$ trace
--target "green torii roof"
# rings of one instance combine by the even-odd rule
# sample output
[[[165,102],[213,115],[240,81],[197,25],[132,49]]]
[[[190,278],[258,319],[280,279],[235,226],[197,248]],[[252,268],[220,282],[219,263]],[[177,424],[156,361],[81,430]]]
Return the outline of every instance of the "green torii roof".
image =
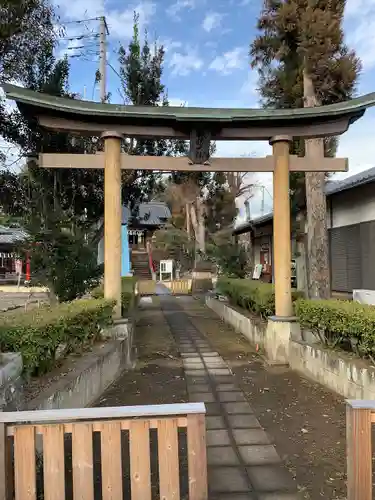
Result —
[[[334,131],[319,135],[333,135],[344,132],[349,125],[361,117],[369,106],[375,106],[375,93],[368,94],[351,100],[335,104],[311,108],[282,109],[220,108],[211,108],[156,106],[142,106],[107,104],[57,97],[4,83],[3,88],[8,98],[16,101],[20,110],[27,115],[36,117],[49,116],[70,121],[75,120],[86,123],[98,123],[114,126],[134,125],[138,126],[169,127],[189,134],[192,129],[204,129],[216,131],[221,129],[242,128],[248,127],[262,129],[280,127],[280,134],[288,133],[288,128],[316,126],[330,122],[346,122],[346,129]],[[309,136],[306,132],[300,136]]]

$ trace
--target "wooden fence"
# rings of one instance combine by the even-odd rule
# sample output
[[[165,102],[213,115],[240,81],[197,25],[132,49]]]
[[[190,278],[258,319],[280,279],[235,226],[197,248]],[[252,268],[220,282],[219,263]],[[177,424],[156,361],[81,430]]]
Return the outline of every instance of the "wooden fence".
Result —
[[[0,500],[35,500],[40,497],[46,500],[65,500],[67,488],[71,488],[73,499],[90,500],[97,498],[104,500],[119,500],[123,498],[124,468],[124,433],[127,437],[131,500],[152,500],[151,465],[154,457],[150,443],[150,433],[156,428],[157,438],[156,456],[158,467],[158,497],[167,500],[180,500],[180,478],[179,431],[185,431],[187,442],[188,493],[190,500],[207,500],[207,476],[205,430],[205,408],[203,403],[147,406],[75,409],[0,413]],[[95,468],[98,463],[100,479],[98,494]],[[67,478],[67,465],[69,461],[71,470],[70,487]],[[70,438],[71,447],[67,452],[67,438]],[[95,434],[99,439],[99,446],[95,446]]]
[[[355,400],[349,400],[347,403],[346,415],[347,437],[347,500],[372,500],[372,424],[375,423],[375,401]]]
[[[150,280],[138,280],[137,283],[137,287],[138,293],[140,296],[151,295],[155,295],[156,293],[156,281]]]
[[[192,280],[190,279],[181,279],[179,280],[166,281],[162,283],[170,290],[172,294],[177,295],[186,295],[191,293],[192,289]]]

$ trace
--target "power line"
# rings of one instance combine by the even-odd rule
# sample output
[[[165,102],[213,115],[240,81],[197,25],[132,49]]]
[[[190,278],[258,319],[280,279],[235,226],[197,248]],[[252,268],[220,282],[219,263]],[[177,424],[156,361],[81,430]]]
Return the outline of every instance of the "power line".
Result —
[[[87,39],[94,38],[98,39],[99,38],[99,34],[97,33],[93,33],[84,35],[69,36],[60,38],[61,41],[70,41]]]
[[[78,20],[64,21],[64,23],[58,23],[58,26],[64,27],[65,25],[70,24],[82,24],[87,22],[96,21],[100,20],[100,17],[93,17],[95,18],[90,18]]]

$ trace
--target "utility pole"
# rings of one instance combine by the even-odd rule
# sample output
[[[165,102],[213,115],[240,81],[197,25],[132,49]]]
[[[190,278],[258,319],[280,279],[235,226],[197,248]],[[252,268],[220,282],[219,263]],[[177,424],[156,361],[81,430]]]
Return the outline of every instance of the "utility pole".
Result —
[[[107,55],[107,44],[106,35],[109,33],[106,21],[105,16],[100,16],[100,45],[99,58],[100,64],[99,68],[100,76],[100,99],[103,104],[106,99],[106,77]]]
[[[262,191],[262,198],[261,209],[261,213],[262,217],[264,215],[265,205],[265,187],[263,186],[261,187]]]

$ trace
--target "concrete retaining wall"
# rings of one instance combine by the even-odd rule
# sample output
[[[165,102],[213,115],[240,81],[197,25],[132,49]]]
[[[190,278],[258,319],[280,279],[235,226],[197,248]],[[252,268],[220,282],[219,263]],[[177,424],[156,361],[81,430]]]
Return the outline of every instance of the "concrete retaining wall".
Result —
[[[23,368],[22,357],[20,353],[0,353],[0,410],[15,402],[16,404],[20,404],[22,396],[22,388],[23,384],[22,375]]]
[[[244,335],[249,341],[255,345],[258,344],[260,348],[265,348],[267,324],[267,322],[261,320],[244,314],[236,308],[230,306],[227,302],[223,302],[207,295],[206,300],[206,305],[211,309],[224,321],[229,324],[238,332]]]
[[[289,347],[289,359],[290,367],[295,370],[347,398],[352,399],[358,399],[375,400],[375,369],[371,367],[367,361],[352,357],[348,354],[341,352],[325,349],[321,345],[315,344],[314,345],[301,341],[291,341]]]
[[[37,397],[26,401],[25,395],[26,391],[22,383],[18,384],[17,389],[12,391],[12,397],[8,397],[3,408],[5,411],[20,410],[39,410],[73,408],[79,408],[89,406],[99,397],[110,384],[116,380],[122,371],[133,368],[134,358],[132,352],[132,347],[134,332],[134,325],[132,321],[120,320],[114,327],[106,331],[104,335],[109,341],[97,345],[89,352],[71,362],[67,361],[67,365],[59,376],[57,380],[51,380],[39,393]],[[2,389],[0,382],[0,399]],[[14,388],[17,379],[14,377]],[[9,394],[9,388],[6,393]]]
[[[375,400],[375,369],[366,361],[340,351],[329,350],[312,340],[312,335],[298,335],[297,331],[292,329],[289,341],[289,346],[287,355],[290,368],[338,393],[346,398]],[[206,297],[206,304],[220,316],[224,321],[246,337],[253,344],[257,344],[267,350],[267,345],[270,341],[267,323],[262,322],[231,306],[227,302],[223,302],[211,297]]]

